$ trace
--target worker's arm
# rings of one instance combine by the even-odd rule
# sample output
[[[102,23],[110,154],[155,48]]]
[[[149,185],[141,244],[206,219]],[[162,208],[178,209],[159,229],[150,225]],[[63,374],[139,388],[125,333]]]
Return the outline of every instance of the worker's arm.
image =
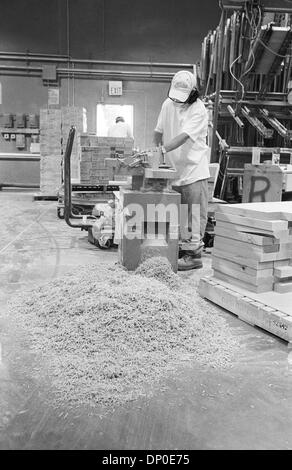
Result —
[[[165,151],[168,152],[169,152],[181,146],[189,140],[191,140],[188,134],[184,132],[182,132],[182,133],[172,139],[168,142],[164,144]]]
[[[163,141],[162,136],[163,138],[163,134],[157,131],[154,131],[153,141],[156,146],[162,145]]]

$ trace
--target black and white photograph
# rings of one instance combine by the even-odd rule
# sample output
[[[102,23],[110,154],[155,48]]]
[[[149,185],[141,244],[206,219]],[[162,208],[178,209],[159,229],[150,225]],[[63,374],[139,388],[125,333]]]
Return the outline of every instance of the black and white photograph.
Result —
[[[292,0],[55,0],[0,0],[0,328],[0,451],[91,451],[92,468],[115,465],[131,468],[144,466],[198,466],[195,451],[292,451]]]

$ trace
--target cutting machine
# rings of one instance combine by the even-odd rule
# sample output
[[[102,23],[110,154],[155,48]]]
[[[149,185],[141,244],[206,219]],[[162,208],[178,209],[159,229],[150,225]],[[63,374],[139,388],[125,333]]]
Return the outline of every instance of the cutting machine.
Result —
[[[110,247],[113,241],[119,245],[119,260],[128,270],[134,270],[144,258],[152,256],[162,256],[167,257],[174,271],[177,271],[180,211],[180,194],[172,190],[171,181],[177,177],[177,173],[168,156],[163,155],[160,147],[137,153],[130,157],[105,159],[107,165],[111,167],[114,175],[126,167],[131,177],[131,183],[120,188],[112,219],[105,217],[106,222],[103,227],[101,220],[92,214],[88,216],[80,216],[72,214],[71,199],[71,173],[70,158],[76,129],[72,126],[68,139],[64,159],[64,200],[65,204],[64,217],[69,226],[88,230],[89,240],[97,245],[102,241],[104,247]]]

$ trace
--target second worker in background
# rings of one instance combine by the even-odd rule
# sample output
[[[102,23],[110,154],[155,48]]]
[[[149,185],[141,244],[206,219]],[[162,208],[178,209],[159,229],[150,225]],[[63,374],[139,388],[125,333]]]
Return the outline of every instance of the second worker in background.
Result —
[[[133,140],[133,135],[132,131],[130,127],[125,121],[124,117],[120,116],[117,116],[115,120],[115,124],[112,125],[108,130],[108,137],[128,138],[132,138]]]

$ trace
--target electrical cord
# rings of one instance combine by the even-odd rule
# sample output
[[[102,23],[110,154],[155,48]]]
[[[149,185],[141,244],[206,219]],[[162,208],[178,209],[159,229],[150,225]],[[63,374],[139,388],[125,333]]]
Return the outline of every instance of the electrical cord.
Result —
[[[242,92],[239,102],[243,100],[245,93],[245,89],[244,85],[241,80],[246,75],[251,71],[255,63],[255,58],[253,50],[253,45],[258,33],[258,30],[261,24],[262,18],[261,10],[258,5],[258,21],[256,21],[254,10],[252,10],[252,15],[250,19],[247,5],[245,5],[245,13],[246,17],[251,29],[251,37],[248,37],[250,44],[249,57],[252,56],[252,62],[248,69],[238,78],[233,74],[232,69],[233,65],[239,60],[242,55],[238,56],[232,63],[229,68],[230,74],[234,79],[241,87]]]
[[[254,44],[256,40],[260,42],[264,48],[276,56],[280,57],[284,59],[291,59],[292,55],[289,54],[283,55],[272,49],[259,37],[258,33],[261,26],[263,17],[261,7],[258,5],[256,5],[257,11],[256,15],[256,10],[253,6],[249,12],[247,2],[245,5],[245,14],[251,30],[250,32],[250,36],[246,37],[242,36],[244,38],[250,40],[250,46],[247,64],[252,57],[251,64],[245,72],[238,78],[235,75],[232,70],[233,67],[240,58],[241,58],[242,54],[241,54],[230,64],[229,69],[230,73],[233,78],[240,86],[242,91],[241,94],[241,99],[238,101],[242,101],[244,97],[245,91],[244,85],[241,81],[243,77],[244,77],[251,71],[255,64],[255,57],[253,49]],[[206,90],[209,88],[210,78],[210,69],[209,73]],[[222,10],[222,2],[219,0],[219,6]]]
[[[278,53],[274,50],[272,49],[259,38],[258,37],[258,41],[269,51],[276,56],[280,57],[284,59],[284,58],[288,58],[292,57],[291,55],[282,55]]]
[[[229,70],[231,75],[234,79],[234,80],[240,84],[242,91],[241,99],[238,101],[242,101],[244,96],[245,91],[243,83],[233,74],[232,69],[233,65],[241,58],[242,54],[240,54],[230,65]]]
[[[259,6],[258,7],[259,17],[257,25],[256,25],[253,38],[248,38],[251,39],[250,43],[250,47],[248,59],[247,63],[249,62],[249,58],[252,54],[252,63],[250,67],[241,75],[240,80],[251,71],[255,63],[255,56],[253,50],[253,46],[258,33],[258,30],[261,25],[262,17],[261,10]],[[249,22],[249,20],[248,15],[246,12],[246,15]]]
[[[283,58],[288,58],[292,56],[286,55],[282,55],[278,53],[274,50],[270,48],[267,44],[258,37],[258,41],[270,52],[276,56]],[[259,14],[259,18],[257,26],[255,31],[257,35],[259,27],[261,24],[262,18],[262,14],[260,6],[259,5],[257,6]],[[252,15],[252,20],[255,24],[254,17],[254,12]],[[251,22],[248,16],[247,17],[247,18],[252,28],[252,26]],[[247,6],[246,9],[247,11]]]
[[[67,98],[68,104],[69,107],[70,105],[70,13],[69,0],[67,0],[66,3],[66,23],[67,47],[68,65],[67,74],[68,88],[67,92],[68,92]]]
[[[240,76],[240,80],[251,71],[255,63],[255,56],[253,51],[251,47],[250,53],[252,56],[252,63],[250,67]]]

